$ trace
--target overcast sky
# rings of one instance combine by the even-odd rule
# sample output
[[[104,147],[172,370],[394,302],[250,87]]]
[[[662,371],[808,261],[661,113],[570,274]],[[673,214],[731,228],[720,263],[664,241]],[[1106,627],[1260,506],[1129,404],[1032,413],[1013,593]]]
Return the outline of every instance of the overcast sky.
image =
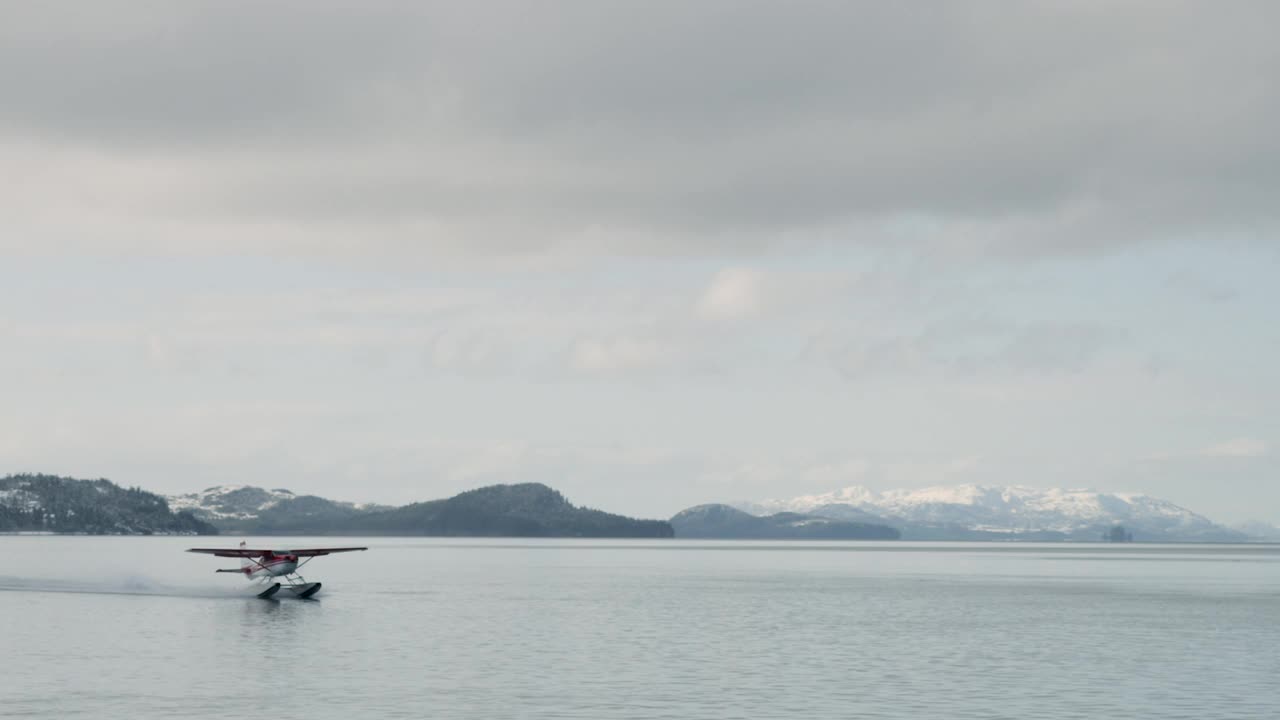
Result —
[[[1225,521],[1280,518],[1280,42],[1280,5],[1270,2],[573,2],[1,3],[0,11],[0,472],[39,471],[110,479],[167,493],[242,482],[359,501],[410,502],[497,482],[543,480],[578,502],[628,514],[666,516],[698,502],[785,497],[857,484],[879,489],[967,482],[1148,492]]]

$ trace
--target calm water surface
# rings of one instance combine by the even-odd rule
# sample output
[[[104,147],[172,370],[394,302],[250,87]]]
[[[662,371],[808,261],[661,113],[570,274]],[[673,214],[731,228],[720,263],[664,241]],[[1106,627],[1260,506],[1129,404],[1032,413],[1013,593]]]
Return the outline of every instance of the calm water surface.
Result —
[[[1280,718],[1280,546],[1132,546],[863,543],[735,543],[656,541],[369,539],[370,552],[321,558],[304,570],[326,585],[319,601],[265,601],[244,597],[246,581],[211,571],[236,562],[181,553],[192,544],[236,544],[235,539],[36,537],[0,537],[0,717],[593,718],[1139,718]],[[256,540],[269,547],[350,544],[350,538]]]

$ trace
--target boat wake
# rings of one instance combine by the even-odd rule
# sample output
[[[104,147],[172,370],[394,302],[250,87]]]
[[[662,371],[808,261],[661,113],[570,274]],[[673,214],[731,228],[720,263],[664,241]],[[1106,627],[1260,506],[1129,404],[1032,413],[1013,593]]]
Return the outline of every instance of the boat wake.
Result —
[[[161,583],[145,576],[134,575],[121,578],[99,579],[77,579],[0,576],[0,592],[59,593],[200,598],[226,598],[233,599],[246,597],[244,592],[236,592],[229,588],[206,586],[178,586]]]

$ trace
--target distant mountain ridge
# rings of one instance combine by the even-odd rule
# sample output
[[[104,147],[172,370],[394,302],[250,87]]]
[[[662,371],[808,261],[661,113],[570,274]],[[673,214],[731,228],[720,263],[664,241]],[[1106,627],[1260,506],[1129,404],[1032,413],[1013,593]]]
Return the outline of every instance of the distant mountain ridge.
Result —
[[[584,537],[670,538],[675,533],[667,521],[638,519],[573,505],[560,493],[541,483],[523,483],[508,485],[493,485],[461,493],[450,498],[363,513],[350,521],[346,526],[361,533],[419,534],[447,536]]]
[[[870,540],[895,540],[900,538],[900,531],[886,525],[847,521],[818,516],[784,512],[763,517],[755,516],[723,504],[708,504],[693,507],[678,513],[670,521],[677,537],[693,539],[790,539],[835,540],[855,539]]]
[[[396,507],[357,504],[245,485],[218,486],[167,498],[136,488],[123,488],[105,479],[85,480],[27,473],[0,478],[0,531],[107,534],[188,534],[335,535],[339,534],[560,537],[686,537],[826,539],[888,538],[895,531],[906,539],[963,540],[1097,540],[1119,524],[1138,541],[1233,542],[1280,538],[1280,528],[1263,524],[1226,528],[1181,506],[1145,495],[1076,490],[971,485],[877,492],[858,487],[782,500],[699,506],[679,513],[669,521],[636,519],[573,505],[558,492],[539,483],[488,486],[443,499]]]
[[[571,504],[562,494],[541,483],[484,486],[449,498],[395,507],[338,502],[315,496],[298,496],[287,490],[238,485],[208,488],[202,492],[170,497],[171,504],[189,510],[226,533],[269,535],[379,535],[569,537],[672,537],[671,524],[657,520],[640,520]]]
[[[1122,524],[1140,540],[1190,541],[1236,541],[1250,539],[1244,534],[1217,524],[1207,518],[1168,501],[1141,494],[1109,493],[1080,489],[1042,489],[1019,486],[988,486],[968,484],[876,492],[856,485],[831,492],[788,499],[736,503],[735,507],[756,515],[791,512],[866,522],[882,522],[903,529],[904,537],[922,539],[961,539],[1032,535],[1040,539],[1096,540],[1108,528]]]
[[[247,485],[217,486],[168,498],[136,488],[123,488],[105,479],[91,480],[29,474],[0,477],[0,532],[70,533],[136,535],[169,534],[343,535],[672,538],[672,526],[666,521],[636,519],[571,504],[561,493],[539,483],[487,486],[442,499],[396,507],[339,502],[278,488],[269,490]]]

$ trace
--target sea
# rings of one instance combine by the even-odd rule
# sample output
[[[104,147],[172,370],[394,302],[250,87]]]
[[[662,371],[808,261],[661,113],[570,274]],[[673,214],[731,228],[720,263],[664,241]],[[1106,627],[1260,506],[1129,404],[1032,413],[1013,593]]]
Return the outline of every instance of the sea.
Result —
[[[1280,718],[1280,545],[1141,545],[861,542],[768,542],[560,539],[248,538],[249,545],[282,548],[367,544],[369,551],[318,558],[301,572],[325,585],[316,600],[253,598],[243,577],[212,572],[237,561],[184,553],[191,546],[235,546],[237,538],[0,536],[0,718],[238,718],[643,719],[817,718],[950,719]]]

